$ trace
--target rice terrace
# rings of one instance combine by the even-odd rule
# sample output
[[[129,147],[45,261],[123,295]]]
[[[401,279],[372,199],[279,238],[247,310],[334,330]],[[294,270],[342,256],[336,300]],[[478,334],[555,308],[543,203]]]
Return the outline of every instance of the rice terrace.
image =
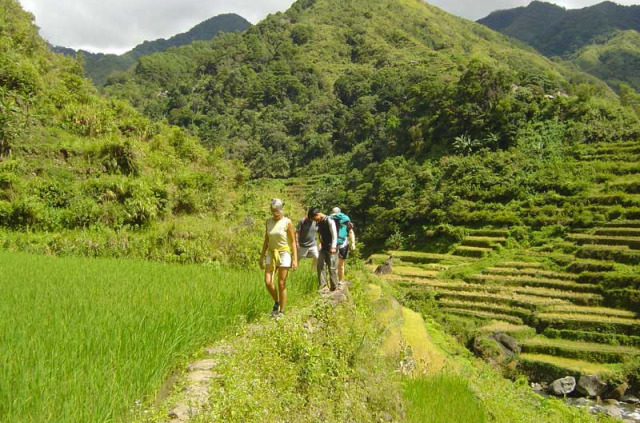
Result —
[[[265,423],[568,423],[640,423],[640,99],[638,78],[640,6],[605,2],[574,10],[536,0],[526,7],[495,11],[490,0],[477,5],[488,16],[477,23],[420,0],[301,0],[284,2],[280,11],[268,11],[258,2],[250,2],[253,24],[235,12],[215,15],[192,8],[189,0],[169,14],[159,1],[145,19],[129,5],[105,4],[102,11],[87,3],[83,19],[63,0],[54,15],[43,1],[0,0],[0,423]],[[186,12],[196,14],[197,26],[162,38],[132,41],[131,28],[167,20],[187,22]],[[130,45],[107,54],[116,27]],[[61,28],[84,41],[57,46]],[[213,6],[249,13],[244,5],[221,0]],[[103,28],[97,37],[80,31],[84,29]]]

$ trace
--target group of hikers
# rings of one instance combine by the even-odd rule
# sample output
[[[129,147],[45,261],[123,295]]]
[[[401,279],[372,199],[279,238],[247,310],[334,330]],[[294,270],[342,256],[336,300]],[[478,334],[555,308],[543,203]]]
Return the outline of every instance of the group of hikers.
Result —
[[[272,217],[267,220],[264,241],[259,261],[260,268],[265,270],[265,284],[274,302],[271,315],[275,317],[284,314],[287,300],[286,281],[290,269],[296,270],[298,266],[298,259],[313,258],[313,265],[317,270],[320,292],[337,290],[340,285],[344,283],[344,272],[345,262],[351,251],[355,250],[355,240],[354,227],[350,218],[337,207],[332,208],[330,215],[326,215],[317,207],[311,207],[294,229],[292,221],[284,215],[282,199],[271,199],[270,208]],[[276,277],[278,285],[277,290],[274,281]],[[316,242],[319,235],[320,243]]]

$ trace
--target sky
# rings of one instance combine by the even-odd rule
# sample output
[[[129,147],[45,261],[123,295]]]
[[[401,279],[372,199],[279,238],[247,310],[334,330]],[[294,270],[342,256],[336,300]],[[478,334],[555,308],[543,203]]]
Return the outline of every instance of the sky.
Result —
[[[185,32],[197,24],[211,17],[224,13],[235,13],[255,24],[270,13],[286,10],[295,0],[54,0],[18,0],[26,10],[34,14],[41,36],[54,45],[105,53],[124,53],[144,41],[170,37],[179,33]],[[484,17],[495,10],[529,5],[530,0],[429,0],[430,3],[458,16],[474,20]],[[599,3],[603,0],[548,1],[569,9],[585,7]],[[627,5],[640,3],[640,0],[617,0],[616,3]]]

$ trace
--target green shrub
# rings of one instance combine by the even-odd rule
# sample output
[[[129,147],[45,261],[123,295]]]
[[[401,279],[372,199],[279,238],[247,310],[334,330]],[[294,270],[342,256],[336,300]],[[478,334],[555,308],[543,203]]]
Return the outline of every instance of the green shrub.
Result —
[[[76,197],[70,201],[69,206],[65,211],[63,219],[63,225],[67,228],[71,229],[78,228],[87,228],[94,224],[98,223],[101,215],[101,210],[99,205],[92,199],[84,197]]]
[[[11,212],[8,219],[9,226],[15,228],[27,228],[35,226],[42,221],[45,216],[45,208],[43,203],[36,197],[31,196],[18,199],[12,203]]]
[[[198,212],[200,208],[199,201],[199,197],[196,190],[192,188],[186,189],[180,189],[176,194],[173,207],[173,212],[177,214],[193,214]]]
[[[124,223],[135,227],[141,227],[146,225],[157,219],[160,215],[165,204],[157,196],[151,186],[143,181],[133,181],[127,187],[125,194],[125,198],[123,202],[126,218]]]
[[[140,167],[138,155],[132,143],[128,140],[123,142],[118,141],[108,142],[101,147],[99,154],[102,165],[107,172],[113,174],[138,175],[140,171]]]

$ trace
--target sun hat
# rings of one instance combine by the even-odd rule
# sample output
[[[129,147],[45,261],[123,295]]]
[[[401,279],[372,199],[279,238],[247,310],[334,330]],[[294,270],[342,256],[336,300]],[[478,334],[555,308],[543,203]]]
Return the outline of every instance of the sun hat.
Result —
[[[341,213],[341,209],[338,207],[334,207],[331,211],[331,215],[332,215],[336,214]]]

